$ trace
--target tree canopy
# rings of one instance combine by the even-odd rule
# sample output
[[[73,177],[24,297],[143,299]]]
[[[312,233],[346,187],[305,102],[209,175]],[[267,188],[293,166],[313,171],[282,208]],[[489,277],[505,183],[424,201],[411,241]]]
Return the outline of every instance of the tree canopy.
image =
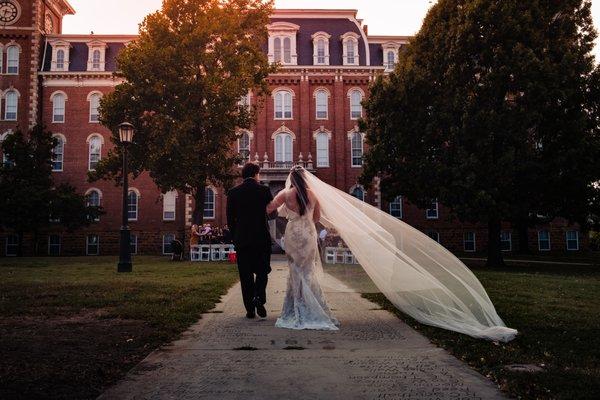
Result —
[[[389,198],[401,194],[422,206],[434,198],[449,207],[461,220],[488,223],[488,265],[502,264],[499,235],[501,220],[531,225],[540,214],[548,218],[560,216],[585,224],[599,189],[592,183],[599,180],[599,71],[591,54],[596,36],[590,13],[591,2],[586,0],[549,1],[545,0],[440,0],[429,11],[421,29],[402,53],[394,72],[377,80],[366,104],[367,116],[365,127],[370,148],[366,155],[363,182],[370,182],[376,175],[381,177],[383,194]]]
[[[101,122],[114,132],[113,142],[118,143],[117,125],[124,121],[132,123],[136,130],[133,146],[129,146],[130,166],[135,176],[146,170],[162,191],[177,190],[195,195],[194,222],[201,223],[204,203],[205,187],[210,184],[229,186],[235,176],[233,166],[240,160],[232,148],[240,128],[249,128],[255,119],[255,110],[238,103],[251,90],[259,97],[267,91],[266,78],[273,69],[263,51],[262,46],[267,40],[267,27],[272,8],[272,1],[248,0],[165,0],[161,10],[146,17],[140,27],[140,38],[129,44],[118,56],[118,76],[124,80],[112,93],[105,96],[101,103]],[[118,145],[102,161],[91,178],[121,179],[121,149]]]

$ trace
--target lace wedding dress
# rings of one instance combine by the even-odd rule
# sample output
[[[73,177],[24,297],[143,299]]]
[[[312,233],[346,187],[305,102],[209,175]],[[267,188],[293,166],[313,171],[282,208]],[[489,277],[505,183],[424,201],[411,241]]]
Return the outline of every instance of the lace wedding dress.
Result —
[[[287,215],[288,221],[284,236],[285,250],[288,262],[289,272],[286,294],[281,315],[276,322],[276,327],[282,328],[295,329],[338,330],[339,322],[333,317],[329,308],[326,303],[319,281],[320,263],[317,259],[318,255],[317,234],[313,218],[314,206],[309,205],[303,216],[283,205],[279,213]]]

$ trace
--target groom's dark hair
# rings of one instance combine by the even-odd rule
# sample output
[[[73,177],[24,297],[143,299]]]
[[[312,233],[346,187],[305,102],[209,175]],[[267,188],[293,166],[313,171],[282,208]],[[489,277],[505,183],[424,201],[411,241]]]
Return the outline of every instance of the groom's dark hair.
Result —
[[[260,169],[259,165],[251,162],[247,162],[242,169],[242,178],[244,179],[251,178],[255,176],[260,173]]]

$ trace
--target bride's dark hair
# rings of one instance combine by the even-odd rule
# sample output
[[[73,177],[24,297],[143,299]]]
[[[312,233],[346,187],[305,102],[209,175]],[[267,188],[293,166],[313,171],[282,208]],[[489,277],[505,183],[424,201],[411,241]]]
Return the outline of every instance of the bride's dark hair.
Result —
[[[309,204],[309,199],[307,191],[307,185],[304,176],[304,170],[301,166],[297,166],[291,169],[290,178],[291,186],[296,189],[296,195],[297,201],[299,205],[299,211],[300,215],[304,215]]]

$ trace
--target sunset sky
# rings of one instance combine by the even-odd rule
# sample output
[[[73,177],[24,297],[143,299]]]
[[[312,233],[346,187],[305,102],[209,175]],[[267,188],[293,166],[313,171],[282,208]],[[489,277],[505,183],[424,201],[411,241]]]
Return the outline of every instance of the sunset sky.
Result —
[[[376,35],[410,35],[417,32],[428,9],[434,1],[428,0],[276,0],[276,8],[333,8],[358,9],[358,15],[369,27],[369,34]],[[138,25],[147,14],[160,8],[162,0],[68,0],[78,13],[73,16],[67,16],[64,21],[63,32],[84,34],[92,31],[97,34],[117,33],[126,34],[137,34]],[[594,0],[592,7],[596,26],[600,27],[600,0]],[[600,56],[600,46],[597,45],[596,54]]]

